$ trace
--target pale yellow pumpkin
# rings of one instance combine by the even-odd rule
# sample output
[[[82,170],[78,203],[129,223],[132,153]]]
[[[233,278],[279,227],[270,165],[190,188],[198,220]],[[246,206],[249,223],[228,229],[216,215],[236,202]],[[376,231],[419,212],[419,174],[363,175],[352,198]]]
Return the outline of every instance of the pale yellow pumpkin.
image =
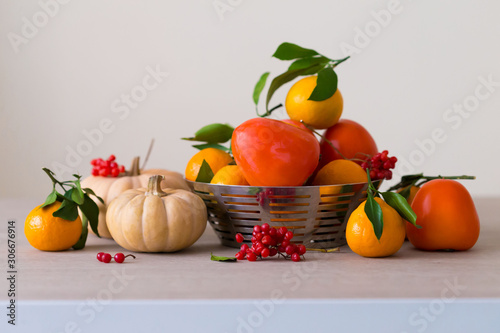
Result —
[[[137,157],[133,160],[131,169],[123,176],[115,177],[91,176],[81,181],[82,188],[90,188],[99,196],[103,199],[104,204],[92,197],[99,208],[99,219],[98,232],[101,237],[112,238],[107,226],[106,217],[107,205],[115,198],[126,190],[131,189],[146,187],[149,179],[154,174],[159,174],[165,176],[161,186],[168,188],[190,190],[182,174],[164,169],[153,169],[142,171],[139,168],[139,158]],[[91,230],[89,225],[89,230]]]
[[[150,178],[147,189],[137,189],[127,190],[116,198],[109,204],[106,216],[108,228],[113,238],[121,247],[134,252],[175,252],[189,247],[199,239],[205,230],[207,223],[207,211],[206,206],[202,199],[190,191],[161,188],[162,175],[155,175]]]

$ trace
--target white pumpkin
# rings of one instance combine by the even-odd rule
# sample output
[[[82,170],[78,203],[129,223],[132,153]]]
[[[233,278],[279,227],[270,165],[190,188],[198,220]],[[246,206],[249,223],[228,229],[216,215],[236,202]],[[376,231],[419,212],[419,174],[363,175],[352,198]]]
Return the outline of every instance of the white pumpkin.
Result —
[[[131,169],[125,175],[118,177],[113,177],[91,176],[82,180],[81,184],[82,188],[90,188],[99,196],[103,199],[104,204],[92,196],[92,198],[98,206],[99,210],[99,217],[98,232],[101,237],[112,238],[107,226],[106,217],[107,205],[120,194],[129,189],[139,188],[147,186],[150,177],[154,174],[162,174],[165,178],[161,186],[169,188],[190,190],[182,174],[164,169],[154,169],[142,171],[139,168],[139,156],[133,160]],[[92,231],[89,225],[89,230]]]
[[[161,189],[162,175],[155,175],[150,178],[147,189],[137,189],[127,190],[116,198],[109,204],[106,216],[108,228],[114,240],[125,249],[136,252],[175,252],[191,246],[199,239],[205,230],[207,223],[207,212],[206,205],[200,197],[190,191],[175,189]]]

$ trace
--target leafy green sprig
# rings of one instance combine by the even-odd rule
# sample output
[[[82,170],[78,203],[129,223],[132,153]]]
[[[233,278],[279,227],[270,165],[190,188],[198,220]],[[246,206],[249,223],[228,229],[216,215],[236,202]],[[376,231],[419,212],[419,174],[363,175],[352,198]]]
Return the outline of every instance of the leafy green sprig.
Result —
[[[182,140],[202,142],[200,144],[196,144],[192,146],[200,150],[208,148],[214,148],[226,151],[230,154],[232,154],[230,140],[232,136],[234,129],[230,124],[213,123],[205,126],[198,130],[193,137],[181,138]],[[197,177],[196,182],[210,183],[210,182],[215,175],[206,160],[203,160],[200,170]],[[221,145],[229,141],[229,146]]]
[[[308,99],[314,101],[322,101],[327,99],[332,96],[337,91],[338,79],[337,75],[334,70],[334,68],[349,58],[349,56],[338,60],[331,59],[321,54],[314,50],[301,47],[295,44],[285,42],[280,45],[272,56],[280,60],[288,61],[294,60],[285,72],[277,76],[272,80],[267,93],[265,106],[267,111],[261,115],[258,110],[259,99],[268,79],[270,72],[263,73],[255,86],[253,94],[253,100],[255,104],[257,115],[261,117],[267,117],[275,110],[283,106],[281,104],[269,109],[269,104],[273,95],[278,88],[300,76],[304,76],[318,74],[316,86],[312,92]]]
[[[60,181],[55,178],[55,174],[47,168],[42,169],[49,177],[53,183],[53,190],[47,197],[44,203],[41,207],[45,207],[50,205],[57,201],[61,202],[60,208],[53,212],[53,216],[61,218],[70,221],[76,220],[79,214],[78,209],[80,209],[82,216],[82,234],[79,240],[73,247],[75,249],[80,249],[84,248],[86,241],[88,232],[87,225],[90,224],[93,232],[100,237],[98,231],[98,223],[99,209],[96,203],[89,197],[93,194],[100,202],[104,204],[103,199],[96,195],[92,189],[88,188],[82,188],[80,183],[81,175],[73,174],[76,179],[71,181]],[[59,186],[64,194],[57,191],[56,186]]]
[[[380,192],[373,184],[370,177],[369,170],[367,170],[368,185],[367,194],[367,198],[364,210],[368,218],[372,223],[376,237],[380,240],[383,230],[383,213],[380,204],[374,199],[381,195],[386,203],[397,211],[400,216],[408,221],[416,227],[420,229],[422,227],[416,224],[417,216],[408,203],[405,197],[400,194],[390,191],[384,192]]]
[[[459,176],[424,176],[422,172],[418,174],[413,174],[402,176],[401,181],[388,189],[388,191],[396,191],[400,189],[404,189],[400,193],[403,197],[407,199],[409,197],[411,188],[413,186],[419,187],[428,182],[432,180],[439,179],[450,179],[454,180],[465,179],[473,179],[477,178],[474,176],[469,176],[465,175]]]
[[[226,151],[230,151],[230,143],[228,148],[221,144],[227,142],[231,139],[234,128],[228,124],[214,123],[205,126],[198,130],[193,137],[181,138],[182,140],[203,142],[192,146],[200,150],[207,148],[215,148],[220,149]]]

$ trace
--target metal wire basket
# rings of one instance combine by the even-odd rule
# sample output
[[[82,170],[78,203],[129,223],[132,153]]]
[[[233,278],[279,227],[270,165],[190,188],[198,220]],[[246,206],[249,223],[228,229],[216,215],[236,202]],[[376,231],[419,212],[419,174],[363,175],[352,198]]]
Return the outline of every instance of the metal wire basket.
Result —
[[[208,209],[208,220],[223,245],[237,248],[241,245],[235,241],[235,233],[241,233],[244,237],[246,242],[250,243],[254,226],[267,222],[272,227],[286,227],[294,232],[293,242],[311,248],[329,249],[338,247],[346,244],[345,233],[347,221],[350,215],[366,197],[367,183],[321,186],[281,187],[266,187],[219,185],[187,181],[193,192],[203,199]],[[373,183],[377,187],[381,185],[379,181]]]

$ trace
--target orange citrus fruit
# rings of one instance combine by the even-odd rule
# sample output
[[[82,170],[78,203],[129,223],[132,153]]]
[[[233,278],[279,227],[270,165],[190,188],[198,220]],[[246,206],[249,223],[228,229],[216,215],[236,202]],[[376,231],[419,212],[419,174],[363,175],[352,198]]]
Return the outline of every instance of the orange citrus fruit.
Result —
[[[33,209],[26,218],[24,230],[26,237],[30,244],[37,249],[44,251],[58,251],[67,250],[77,243],[82,233],[82,222],[79,216],[74,221],[70,221],[51,215],[60,207],[61,203],[57,201],[50,205],[42,208],[40,205]]]
[[[235,185],[249,185],[240,169],[238,165],[226,165],[219,170],[214,176],[211,182],[212,184]]]
[[[339,89],[334,94],[334,95],[323,101],[313,101],[308,99],[316,86],[317,76],[309,76],[297,81],[290,89],[286,97],[285,104],[286,110],[290,119],[297,121],[302,120],[307,124],[317,129],[325,129],[330,127],[337,123],[343,111],[343,99]]]
[[[195,182],[204,159],[208,163],[214,175],[223,167],[227,165],[232,161],[232,157],[226,152],[222,150],[214,148],[208,148],[201,150],[192,157],[187,164],[185,171],[185,175],[186,179]]]
[[[349,160],[340,159],[332,161],[323,167],[316,175],[313,181],[313,185],[334,185],[343,184],[358,183],[367,182],[367,175],[361,166],[354,162]]]
[[[383,216],[383,229],[380,241],[376,236],[371,222],[368,218],[364,210],[366,201],[359,205],[357,209],[353,211],[349,218],[346,229],[346,236],[347,242],[351,250],[359,255],[366,257],[384,257],[389,256],[395,253],[400,249],[404,242],[405,236],[405,225],[401,217],[396,210],[391,207],[381,199],[377,197],[375,199],[381,207]]]

